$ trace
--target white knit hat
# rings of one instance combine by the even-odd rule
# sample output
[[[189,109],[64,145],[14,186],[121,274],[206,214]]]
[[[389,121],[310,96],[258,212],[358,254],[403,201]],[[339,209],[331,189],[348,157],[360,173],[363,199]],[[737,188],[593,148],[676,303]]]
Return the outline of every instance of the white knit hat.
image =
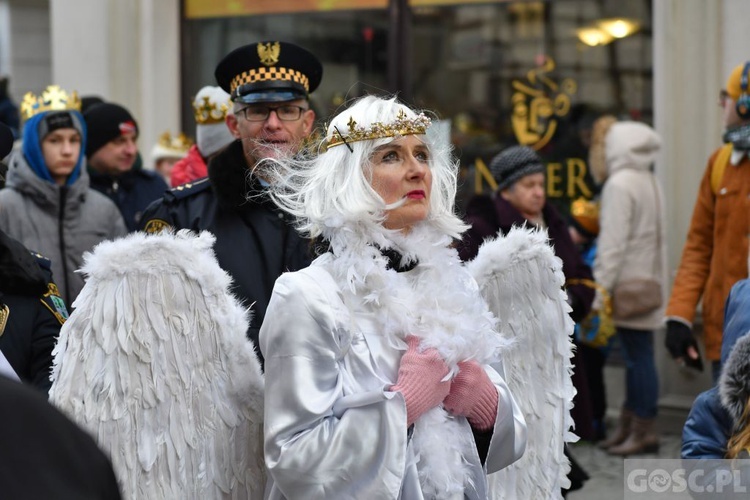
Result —
[[[194,99],[193,106],[196,122],[196,141],[198,149],[203,157],[206,158],[235,140],[223,120],[232,107],[229,94],[217,86],[205,86],[199,90]]]

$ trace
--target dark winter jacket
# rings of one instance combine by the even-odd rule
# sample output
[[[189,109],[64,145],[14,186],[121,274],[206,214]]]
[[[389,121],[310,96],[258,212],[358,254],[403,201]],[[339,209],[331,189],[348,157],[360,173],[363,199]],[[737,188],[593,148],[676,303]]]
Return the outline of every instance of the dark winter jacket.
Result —
[[[721,354],[723,373],[720,385],[702,393],[695,400],[683,429],[681,454],[683,458],[697,459],[725,458],[727,443],[731,435],[734,422],[731,414],[723,404],[720,394],[720,387],[728,382],[726,378],[727,374],[733,374],[735,379],[739,365],[729,363],[730,354],[742,338],[746,347],[750,346],[750,337],[746,337],[750,329],[750,279],[738,281],[733,287],[726,302]],[[750,377],[738,382],[750,385]]]
[[[492,196],[481,195],[473,198],[466,207],[466,222],[472,226],[465,234],[459,246],[459,253],[464,262],[473,259],[484,240],[488,238],[495,238],[499,231],[506,235],[513,226],[521,226],[528,223],[521,213],[506,200],[500,196]],[[541,212],[546,224],[550,241],[556,255],[563,261],[563,270],[566,280],[577,279],[586,279],[593,280],[591,269],[584,263],[579,251],[570,237],[567,225],[552,205],[548,201]],[[594,296],[594,289],[588,286],[574,285],[567,288],[572,308],[571,316],[577,323],[589,313]]]
[[[298,270],[308,266],[311,261],[309,242],[298,235],[292,225],[291,217],[279,210],[267,196],[257,178],[249,175],[241,143],[235,142],[212,158],[208,167],[208,178],[176,187],[148,208],[143,217],[143,229],[147,232],[155,232],[167,227],[197,231],[208,230],[216,236],[215,251],[220,266],[232,276],[234,283],[232,292],[252,310],[252,319],[247,336],[257,345],[258,335],[276,278],[284,272]]]
[[[46,397],[17,382],[0,376],[0,400],[2,404],[0,415],[0,495],[4,499],[111,500],[117,500],[121,498],[115,474],[109,461],[90,435],[79,428],[48,402]]]
[[[144,210],[153,202],[161,198],[169,188],[160,174],[154,172],[135,167],[129,171],[119,176],[113,176],[97,172],[89,168],[90,182],[90,187],[109,197],[117,206],[121,213],[129,232],[140,229]]]
[[[0,320],[0,349],[20,379],[40,389],[46,394],[51,386],[50,371],[52,364],[52,352],[58,337],[61,326],[67,317],[67,310],[52,279],[49,260],[30,252],[20,243],[0,231],[0,308],[7,314],[4,329]]]

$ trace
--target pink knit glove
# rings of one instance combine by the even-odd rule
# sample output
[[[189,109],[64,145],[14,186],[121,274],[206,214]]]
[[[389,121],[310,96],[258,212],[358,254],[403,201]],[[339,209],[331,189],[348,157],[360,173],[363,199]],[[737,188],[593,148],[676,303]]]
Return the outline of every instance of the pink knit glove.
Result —
[[[465,416],[473,428],[480,430],[487,430],[493,427],[496,419],[498,404],[498,391],[483,368],[476,361],[458,362],[459,372],[453,380],[451,384],[450,392],[443,402],[444,408],[454,415]]]
[[[398,374],[397,383],[390,388],[391,391],[400,391],[403,395],[406,403],[407,415],[407,425],[411,426],[422,414],[441,403],[449,393],[451,384],[450,380],[442,381],[450,370],[437,351],[433,348],[420,352],[418,348],[420,341],[418,337],[410,336],[406,338],[408,349],[401,359]]]

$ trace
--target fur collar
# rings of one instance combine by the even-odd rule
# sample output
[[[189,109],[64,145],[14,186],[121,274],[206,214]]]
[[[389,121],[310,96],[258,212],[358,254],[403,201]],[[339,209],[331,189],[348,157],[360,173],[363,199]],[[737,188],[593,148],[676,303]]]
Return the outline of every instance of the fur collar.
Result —
[[[249,173],[241,142],[237,139],[211,159],[208,165],[208,176],[211,182],[212,189],[222,207],[236,210],[252,202],[253,195],[262,192],[262,187],[257,179]]]
[[[736,342],[723,368],[721,377],[719,381],[719,390],[722,404],[732,417],[735,423],[739,423],[750,396],[750,335],[745,335]]]

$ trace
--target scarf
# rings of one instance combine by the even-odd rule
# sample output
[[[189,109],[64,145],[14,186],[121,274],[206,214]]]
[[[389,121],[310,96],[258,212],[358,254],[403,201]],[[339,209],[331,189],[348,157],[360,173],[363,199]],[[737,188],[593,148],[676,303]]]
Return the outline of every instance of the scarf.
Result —
[[[464,268],[449,236],[438,234],[427,222],[414,226],[408,235],[370,226],[366,229],[352,221],[340,222],[331,221],[325,236],[335,257],[331,265],[334,279],[342,285],[344,302],[350,305],[365,304],[375,309],[380,331],[394,349],[406,350],[406,335],[418,335],[423,347],[437,349],[451,370],[450,378],[457,374],[459,361],[474,360],[481,364],[497,362],[510,343],[495,331],[497,321],[480,295],[477,284]],[[421,486],[427,497],[461,498],[471,478],[469,457],[476,453],[473,437],[461,424],[462,420],[454,418],[440,406],[422,415],[415,424],[412,439]]]
[[[728,143],[732,142],[734,150],[742,151],[746,151],[750,150],[750,124],[746,124],[728,129],[723,136],[723,142]]]

